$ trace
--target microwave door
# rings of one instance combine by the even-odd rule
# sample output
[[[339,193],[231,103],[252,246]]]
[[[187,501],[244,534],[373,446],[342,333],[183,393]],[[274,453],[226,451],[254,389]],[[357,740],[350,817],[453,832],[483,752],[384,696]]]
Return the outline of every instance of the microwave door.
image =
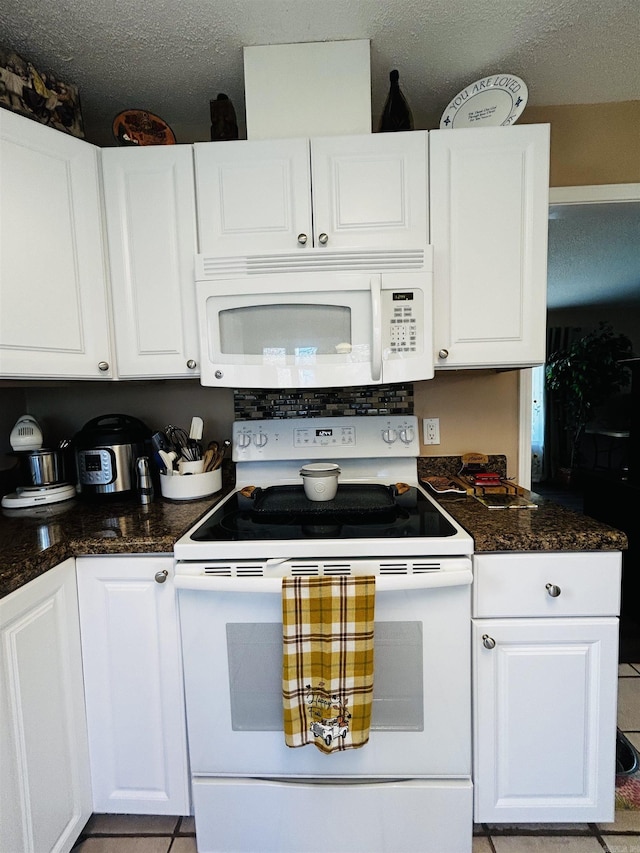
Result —
[[[382,358],[380,276],[360,273],[327,276],[310,274],[267,277],[198,283],[198,309],[201,344],[201,381],[203,385],[227,387],[283,388],[300,387],[336,387],[373,384],[381,382]]]

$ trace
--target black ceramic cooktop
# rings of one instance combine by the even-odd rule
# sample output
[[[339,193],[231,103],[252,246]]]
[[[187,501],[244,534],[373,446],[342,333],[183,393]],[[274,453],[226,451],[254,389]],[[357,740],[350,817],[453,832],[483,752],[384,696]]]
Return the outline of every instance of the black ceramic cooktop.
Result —
[[[396,494],[395,487],[356,485],[339,485],[336,497],[333,501],[315,502],[307,499],[302,486],[279,486],[255,491],[252,497],[246,497],[239,492],[234,493],[191,534],[191,539],[198,542],[209,541],[284,540],[332,538],[337,539],[376,538],[448,537],[455,534],[455,528],[417,488],[411,486],[402,494]]]

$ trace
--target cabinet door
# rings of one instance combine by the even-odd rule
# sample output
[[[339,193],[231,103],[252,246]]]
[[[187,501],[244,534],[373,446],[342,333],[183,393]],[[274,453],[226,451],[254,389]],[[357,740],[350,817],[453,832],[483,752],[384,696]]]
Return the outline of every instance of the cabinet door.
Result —
[[[430,132],[431,240],[434,247],[434,363],[439,368],[506,366],[524,367],[545,362],[546,274],[548,211],[549,125],[525,125],[516,127],[448,130]]]
[[[367,247],[381,249],[416,248],[428,244],[427,132],[411,132],[329,137],[312,139],[311,146],[314,228],[314,245],[334,249]]]
[[[201,143],[194,144],[195,157],[199,252],[218,256],[229,256],[261,253],[288,252],[312,246],[309,144],[307,139],[284,139]]]
[[[77,560],[78,582],[94,811],[101,813],[189,814],[189,789],[181,657],[172,559],[149,557],[86,557]]]
[[[192,146],[105,149],[102,153],[102,161],[113,305],[119,376],[129,378],[197,376],[198,341],[195,296],[194,261],[197,248]]]
[[[0,600],[0,813],[0,850],[28,853],[65,853],[71,849],[91,814],[91,796],[75,571],[75,561],[70,559]]]
[[[98,169],[98,149],[88,143],[4,110],[0,110],[0,222],[0,376],[54,378],[58,377],[95,378],[112,376]]]
[[[616,729],[618,620],[614,618],[562,619],[491,619],[474,621],[473,634],[474,696],[475,822],[582,822],[613,821]]]

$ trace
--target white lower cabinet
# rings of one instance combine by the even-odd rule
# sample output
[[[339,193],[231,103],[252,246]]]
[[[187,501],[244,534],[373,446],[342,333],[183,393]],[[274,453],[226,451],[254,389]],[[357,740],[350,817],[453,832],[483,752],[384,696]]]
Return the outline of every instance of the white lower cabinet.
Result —
[[[65,853],[71,849],[92,812],[75,569],[75,560],[69,559],[0,600],[0,852],[5,853]]]
[[[474,560],[473,678],[474,682],[474,821],[491,823],[538,822],[605,822],[614,820],[614,804],[619,614],[621,558],[618,552],[479,555]]]
[[[168,557],[138,556],[102,556],[77,559],[77,576],[80,607],[87,716],[93,795],[93,811],[100,813],[159,814],[185,815],[190,813],[189,781],[180,640],[175,590],[173,586],[173,560]]]

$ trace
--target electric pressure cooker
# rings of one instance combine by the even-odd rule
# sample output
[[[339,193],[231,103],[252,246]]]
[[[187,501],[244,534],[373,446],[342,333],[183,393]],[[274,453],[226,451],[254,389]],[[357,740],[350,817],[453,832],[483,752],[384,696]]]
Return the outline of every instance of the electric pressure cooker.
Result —
[[[74,438],[80,493],[84,496],[125,496],[136,488],[136,465],[138,457],[150,455],[149,445],[151,432],[143,422],[132,416],[121,414],[110,414],[97,417],[87,422]]]

